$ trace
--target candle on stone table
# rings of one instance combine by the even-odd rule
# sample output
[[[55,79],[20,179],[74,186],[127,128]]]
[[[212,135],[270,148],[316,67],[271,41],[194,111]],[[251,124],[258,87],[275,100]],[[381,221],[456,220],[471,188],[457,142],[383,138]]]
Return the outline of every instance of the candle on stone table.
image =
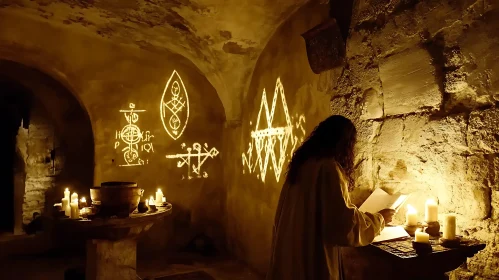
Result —
[[[428,199],[426,202],[425,209],[425,221],[429,223],[430,222],[437,222],[438,218],[438,206],[436,202],[432,199]]]
[[[443,236],[444,239],[451,239],[451,240],[456,238],[456,218],[455,214],[447,214],[444,219]]]
[[[161,190],[161,189],[158,188],[157,192],[156,193],[156,201],[155,205],[159,205],[162,204],[163,194]]]
[[[80,208],[88,207],[87,206],[87,202],[85,197],[82,197],[80,201],[80,206],[79,204]]]
[[[65,215],[68,216],[70,216],[70,209],[68,212],[69,206],[69,200],[66,198],[62,198],[62,206],[61,206],[63,211],[65,211]]]
[[[70,204],[70,212],[71,210],[70,218],[73,219],[77,219],[79,218],[79,214],[78,201],[76,198],[74,201],[73,199],[71,203]]]
[[[68,200],[69,203],[70,200],[70,192],[68,188],[66,188],[64,192],[64,198]]]
[[[153,196],[151,196],[149,202],[149,206],[155,206],[156,204],[155,200],[154,200]]]
[[[406,220],[406,225],[411,226],[413,226],[417,225],[418,221],[418,217],[416,209],[409,204],[407,205]]]
[[[75,191],[71,196],[71,201],[70,199],[71,203],[74,202],[75,199],[77,204],[78,202],[78,195]]]
[[[422,243],[429,243],[429,234],[428,234],[424,232],[416,231],[415,234],[415,242]]]

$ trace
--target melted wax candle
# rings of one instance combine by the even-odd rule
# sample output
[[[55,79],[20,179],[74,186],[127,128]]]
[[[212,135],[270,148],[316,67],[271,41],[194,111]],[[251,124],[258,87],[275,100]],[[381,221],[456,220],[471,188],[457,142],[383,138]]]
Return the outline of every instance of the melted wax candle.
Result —
[[[70,198],[70,192],[68,188],[66,188],[64,192],[64,198],[67,199],[67,200],[69,204]]]
[[[425,209],[425,221],[428,223],[433,222],[437,222],[438,218],[438,206],[436,202],[432,199],[428,199],[426,202]]]
[[[416,209],[409,204],[407,205],[406,220],[406,225],[411,226],[413,226],[417,225],[418,221],[418,218]]]

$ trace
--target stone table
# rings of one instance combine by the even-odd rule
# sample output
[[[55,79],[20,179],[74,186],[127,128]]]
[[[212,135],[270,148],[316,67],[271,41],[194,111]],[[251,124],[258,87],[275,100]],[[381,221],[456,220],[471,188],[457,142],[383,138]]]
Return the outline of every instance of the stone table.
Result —
[[[87,280],[136,280],[136,259],[137,239],[140,234],[150,229],[155,222],[171,214],[172,208],[170,203],[165,207],[158,207],[158,210],[154,212],[138,213],[133,213],[127,218],[110,218],[106,219],[98,218],[91,220],[79,220],[63,219],[58,222],[58,231],[73,238],[81,238],[87,240],[86,251],[87,258],[85,275]]]
[[[366,254],[369,254],[371,258],[375,258],[381,263],[390,264],[390,268],[384,272],[390,274],[393,279],[447,279],[445,273],[456,269],[461,265],[466,262],[467,258],[471,257],[485,248],[485,244],[475,240],[468,240],[457,248],[446,248],[442,246],[438,240],[431,240],[432,249],[432,253],[419,256],[412,247],[412,242],[413,238],[406,238],[406,239],[395,241],[388,241],[372,244],[364,248]]]

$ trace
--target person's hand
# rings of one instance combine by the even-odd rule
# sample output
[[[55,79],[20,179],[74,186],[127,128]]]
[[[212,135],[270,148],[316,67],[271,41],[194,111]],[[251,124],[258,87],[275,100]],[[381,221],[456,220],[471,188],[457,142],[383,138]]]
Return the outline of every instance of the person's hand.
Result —
[[[384,219],[385,223],[385,224],[389,224],[392,220],[395,213],[395,210],[391,209],[384,209],[378,212],[378,213],[382,215]]]

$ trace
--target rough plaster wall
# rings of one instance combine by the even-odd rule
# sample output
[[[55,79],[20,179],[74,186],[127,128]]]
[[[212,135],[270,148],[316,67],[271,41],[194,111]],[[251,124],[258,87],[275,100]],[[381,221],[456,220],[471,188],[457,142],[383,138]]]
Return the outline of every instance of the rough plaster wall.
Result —
[[[215,90],[201,72],[184,57],[167,52],[152,52],[129,46],[114,44],[96,35],[91,36],[73,31],[75,27],[55,25],[44,20],[13,13],[0,12],[0,24],[2,28],[0,35],[0,57],[13,60],[35,67],[57,79],[71,91],[88,113],[91,123],[95,146],[94,185],[109,180],[130,180],[138,182],[148,197],[161,187],[167,199],[175,205],[175,236],[180,239],[177,244],[183,244],[196,233],[203,232],[213,237],[220,244],[224,238],[223,217],[225,202],[225,192],[222,186],[221,154],[213,159],[208,159],[201,168],[210,175],[203,179],[181,180],[187,173],[187,167],[178,168],[176,159],[167,159],[165,155],[187,152],[180,144],[185,143],[187,148],[198,142],[221,150],[221,135],[225,116],[222,104]],[[175,69],[180,75],[189,95],[190,115],[187,127],[182,137],[174,142],[163,128],[159,112],[161,99],[165,85]],[[137,110],[147,110],[139,114],[138,125],[142,131],[150,131],[153,136],[152,141],[154,152],[148,154],[144,152],[140,154],[149,161],[149,165],[133,167],[120,167],[124,162],[122,148],[115,149],[116,131],[120,131],[127,122],[120,110],[129,108],[129,103],[134,103]],[[166,239],[170,237],[164,231],[171,231],[170,224],[165,223],[155,228],[164,230],[156,236]],[[81,195],[87,195],[91,182],[81,188]],[[157,248],[166,246],[164,239],[159,247],[149,243]],[[83,142],[75,140],[71,144]],[[62,197],[62,190],[57,194]]]
[[[72,0],[40,0],[36,1],[24,0],[0,0],[0,13],[21,13],[47,22],[70,27],[75,31],[94,35],[120,43],[133,45],[138,48],[160,53],[166,49],[188,58],[205,74],[220,96],[229,120],[239,120],[241,111],[240,98],[247,88],[250,75],[259,54],[276,27],[307,0],[278,0],[274,1],[252,0],[243,1],[239,0],[225,1],[209,0],[151,1],[142,0],[138,1],[132,0],[109,1],[97,0],[88,1]],[[18,24],[14,21],[7,24]]]
[[[470,275],[476,275],[475,279],[499,279],[498,217],[497,156],[499,147],[497,138],[499,113],[497,108],[499,51],[499,7],[497,1],[359,1],[355,7],[351,34],[347,44],[348,65],[334,90],[331,105],[332,112],[352,117],[359,129],[356,163],[357,189],[353,194],[354,201],[361,203],[374,188],[381,187],[389,191],[413,192],[409,202],[418,209],[422,221],[425,199],[435,197],[440,205],[440,215],[451,212],[457,213],[458,228],[461,234],[480,239],[487,243],[486,249],[470,259],[462,269],[453,275],[458,279],[469,279]],[[359,269],[363,259],[350,250],[345,250],[350,259],[349,274],[352,279],[367,279],[369,269]],[[403,223],[405,211],[401,211],[395,219]]]
[[[265,88],[270,110],[278,77],[282,82],[288,109],[291,117],[302,114],[307,119],[304,128],[307,135],[315,126],[330,114],[328,104],[330,97],[327,93],[334,77],[333,71],[316,76],[309,67],[304,41],[301,34],[318,24],[328,16],[328,9],[323,5],[306,5],[295,14],[277,30],[259,58],[244,103],[242,123],[229,123],[225,131],[224,144],[225,182],[227,186],[228,244],[231,250],[240,258],[262,273],[266,271],[268,265],[275,211],[290,156],[290,145],[286,155],[282,173],[277,182],[272,164],[268,166],[264,184],[257,176],[260,172],[249,173],[247,167],[242,164],[242,153],[247,152],[251,138],[251,133],[255,128],[262,98],[262,93]],[[279,98],[271,127],[285,126],[285,114]],[[259,129],[267,128],[265,113],[263,110]],[[306,135],[299,129],[293,129],[293,135],[300,138]],[[280,153],[275,149],[278,160]],[[269,152],[261,152],[264,157]]]

